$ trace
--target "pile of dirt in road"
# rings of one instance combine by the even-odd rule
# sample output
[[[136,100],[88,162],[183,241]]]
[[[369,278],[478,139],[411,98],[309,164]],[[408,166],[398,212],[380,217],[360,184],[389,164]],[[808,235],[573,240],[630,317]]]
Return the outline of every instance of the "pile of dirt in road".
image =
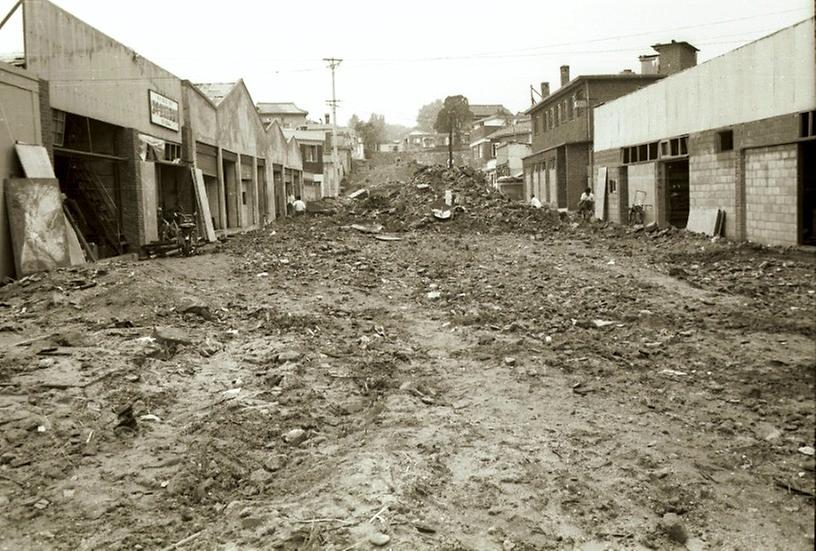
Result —
[[[511,231],[534,232],[561,227],[562,219],[558,212],[550,209],[533,209],[522,203],[513,201],[489,186],[482,172],[468,167],[445,167],[440,165],[418,167],[409,183],[401,181],[387,184],[371,190],[367,198],[351,206],[350,214],[356,217],[375,220],[389,231],[414,230],[431,226],[449,225],[461,229],[484,232],[499,231]],[[449,191],[454,204],[448,205],[445,198]],[[435,210],[442,219],[450,212],[450,219],[442,220],[433,214]]]

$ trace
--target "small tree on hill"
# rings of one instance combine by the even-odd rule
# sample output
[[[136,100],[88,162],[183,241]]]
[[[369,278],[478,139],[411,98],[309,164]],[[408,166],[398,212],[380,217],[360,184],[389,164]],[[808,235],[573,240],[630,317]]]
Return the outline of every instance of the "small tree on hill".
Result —
[[[463,133],[470,126],[473,116],[469,106],[468,99],[460,94],[455,96],[449,96],[445,99],[442,107],[437,116],[434,128],[438,133],[447,133],[449,137],[449,166],[453,166],[453,143],[460,144]]]

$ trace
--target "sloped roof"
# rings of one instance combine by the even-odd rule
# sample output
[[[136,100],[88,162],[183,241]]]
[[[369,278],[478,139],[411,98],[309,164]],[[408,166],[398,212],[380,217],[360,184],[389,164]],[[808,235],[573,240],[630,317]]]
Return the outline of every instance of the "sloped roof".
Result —
[[[308,111],[302,109],[298,107],[292,102],[264,102],[256,104],[260,114],[287,114],[308,115]]]
[[[287,140],[294,138],[299,142],[325,142],[327,130],[298,130],[285,128],[281,128],[282,131]]]
[[[502,104],[472,104],[469,106],[475,120],[487,118],[498,113],[509,112]]]
[[[214,104],[218,105],[238,84],[238,82],[233,82],[229,83],[196,83],[195,86],[205,94]]]
[[[530,121],[522,121],[524,122],[519,122],[514,125],[509,125],[498,130],[487,137],[491,139],[497,139],[527,134],[531,133],[532,126]]]

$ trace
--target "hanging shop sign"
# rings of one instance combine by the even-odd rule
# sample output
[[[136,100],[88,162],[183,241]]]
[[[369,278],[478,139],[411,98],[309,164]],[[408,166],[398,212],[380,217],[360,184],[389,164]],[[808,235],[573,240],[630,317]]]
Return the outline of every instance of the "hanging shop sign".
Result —
[[[152,90],[149,90],[150,120],[151,123],[174,131],[178,131],[180,127],[179,110],[179,103]]]

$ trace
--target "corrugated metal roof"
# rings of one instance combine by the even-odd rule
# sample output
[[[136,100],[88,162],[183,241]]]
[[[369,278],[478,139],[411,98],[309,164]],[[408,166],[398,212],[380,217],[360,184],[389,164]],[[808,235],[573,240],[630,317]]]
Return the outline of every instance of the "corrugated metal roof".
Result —
[[[260,114],[289,114],[308,115],[308,111],[302,109],[296,106],[296,104],[292,102],[265,102],[256,104]]]

